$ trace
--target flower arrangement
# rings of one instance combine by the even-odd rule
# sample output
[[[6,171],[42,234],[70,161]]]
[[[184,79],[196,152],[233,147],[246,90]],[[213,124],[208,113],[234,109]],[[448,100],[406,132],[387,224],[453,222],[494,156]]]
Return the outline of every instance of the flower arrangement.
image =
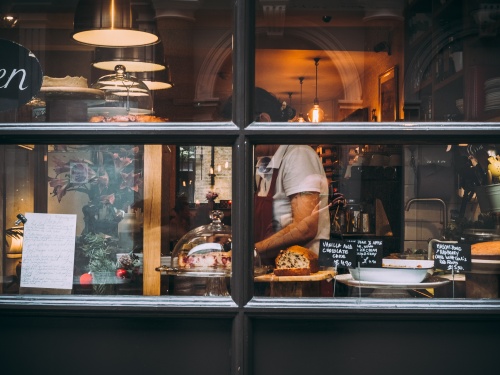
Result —
[[[217,193],[213,191],[208,191],[208,193],[206,195],[206,199],[209,201],[214,201],[219,196],[218,193]]]
[[[59,202],[70,192],[84,193],[88,196],[89,202],[83,209],[85,228],[82,234],[91,233],[103,233],[117,237],[117,223],[123,218],[123,213],[128,211],[129,207],[140,208],[136,205],[142,201],[142,188],[143,184],[142,167],[142,150],[139,146],[107,145],[105,146],[66,146],[61,149],[69,154],[68,158],[64,159],[58,155],[54,155],[50,158],[54,166],[55,177],[48,176],[49,185],[52,189],[51,195],[57,198]],[[71,152],[77,152],[79,157],[71,157]],[[89,158],[81,158],[84,154]]]

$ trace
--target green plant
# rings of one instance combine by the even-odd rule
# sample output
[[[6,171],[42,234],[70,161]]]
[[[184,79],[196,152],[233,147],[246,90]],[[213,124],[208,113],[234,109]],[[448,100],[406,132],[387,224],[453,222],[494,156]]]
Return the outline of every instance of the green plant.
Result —
[[[88,272],[92,273],[92,274],[100,272],[114,272],[116,269],[116,263],[113,259],[118,250],[115,239],[102,233],[93,234],[93,233],[84,234],[80,239],[80,248],[84,256],[88,257]]]

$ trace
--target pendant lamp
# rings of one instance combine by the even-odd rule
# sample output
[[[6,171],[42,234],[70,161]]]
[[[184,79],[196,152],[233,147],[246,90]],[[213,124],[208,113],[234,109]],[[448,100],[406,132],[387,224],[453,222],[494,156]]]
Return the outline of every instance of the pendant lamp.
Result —
[[[115,47],[121,47],[142,46],[157,43],[159,40],[158,36],[153,33],[139,30],[133,22],[131,0],[79,0],[75,11],[74,20],[74,32],[72,36],[74,40],[80,43],[94,46]]]
[[[299,77],[300,87],[300,110],[299,115],[297,119],[297,122],[305,122],[305,120],[303,116],[302,107],[302,90],[304,77]]]
[[[111,71],[114,71],[116,65],[121,65],[125,66],[128,72],[141,72],[160,71],[166,69],[164,58],[164,51],[162,43],[158,43],[153,45],[136,47],[114,48],[108,48],[98,47],[95,49],[93,66],[99,69]]]
[[[318,67],[320,58],[314,58],[316,70],[316,95],[314,100],[314,104],[313,106],[308,113],[308,118],[310,122],[317,123],[322,121],[324,117],[324,111],[319,107],[318,90]]]
[[[164,70],[157,71],[139,72],[135,73],[135,76],[140,80],[147,86],[149,90],[159,90],[172,88],[174,85],[171,76],[169,65],[167,64]]]

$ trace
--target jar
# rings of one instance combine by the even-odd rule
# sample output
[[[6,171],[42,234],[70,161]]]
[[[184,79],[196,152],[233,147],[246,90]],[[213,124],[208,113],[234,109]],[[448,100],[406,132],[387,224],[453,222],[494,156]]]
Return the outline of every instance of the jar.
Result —
[[[356,233],[360,231],[359,224],[359,219],[361,211],[361,207],[357,200],[353,199],[348,199],[345,212],[346,233]]]

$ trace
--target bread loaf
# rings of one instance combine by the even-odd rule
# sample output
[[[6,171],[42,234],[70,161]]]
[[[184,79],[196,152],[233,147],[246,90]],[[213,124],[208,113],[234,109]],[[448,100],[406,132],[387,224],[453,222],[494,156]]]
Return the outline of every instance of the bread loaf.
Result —
[[[279,255],[275,258],[275,265],[274,274],[277,276],[306,276],[319,271],[319,266],[318,257],[315,253],[304,247],[296,245],[280,251]]]
[[[481,256],[496,257],[500,257],[500,241],[490,241],[486,242],[482,242],[476,243],[471,245],[471,254],[472,256],[476,256],[483,257]]]

